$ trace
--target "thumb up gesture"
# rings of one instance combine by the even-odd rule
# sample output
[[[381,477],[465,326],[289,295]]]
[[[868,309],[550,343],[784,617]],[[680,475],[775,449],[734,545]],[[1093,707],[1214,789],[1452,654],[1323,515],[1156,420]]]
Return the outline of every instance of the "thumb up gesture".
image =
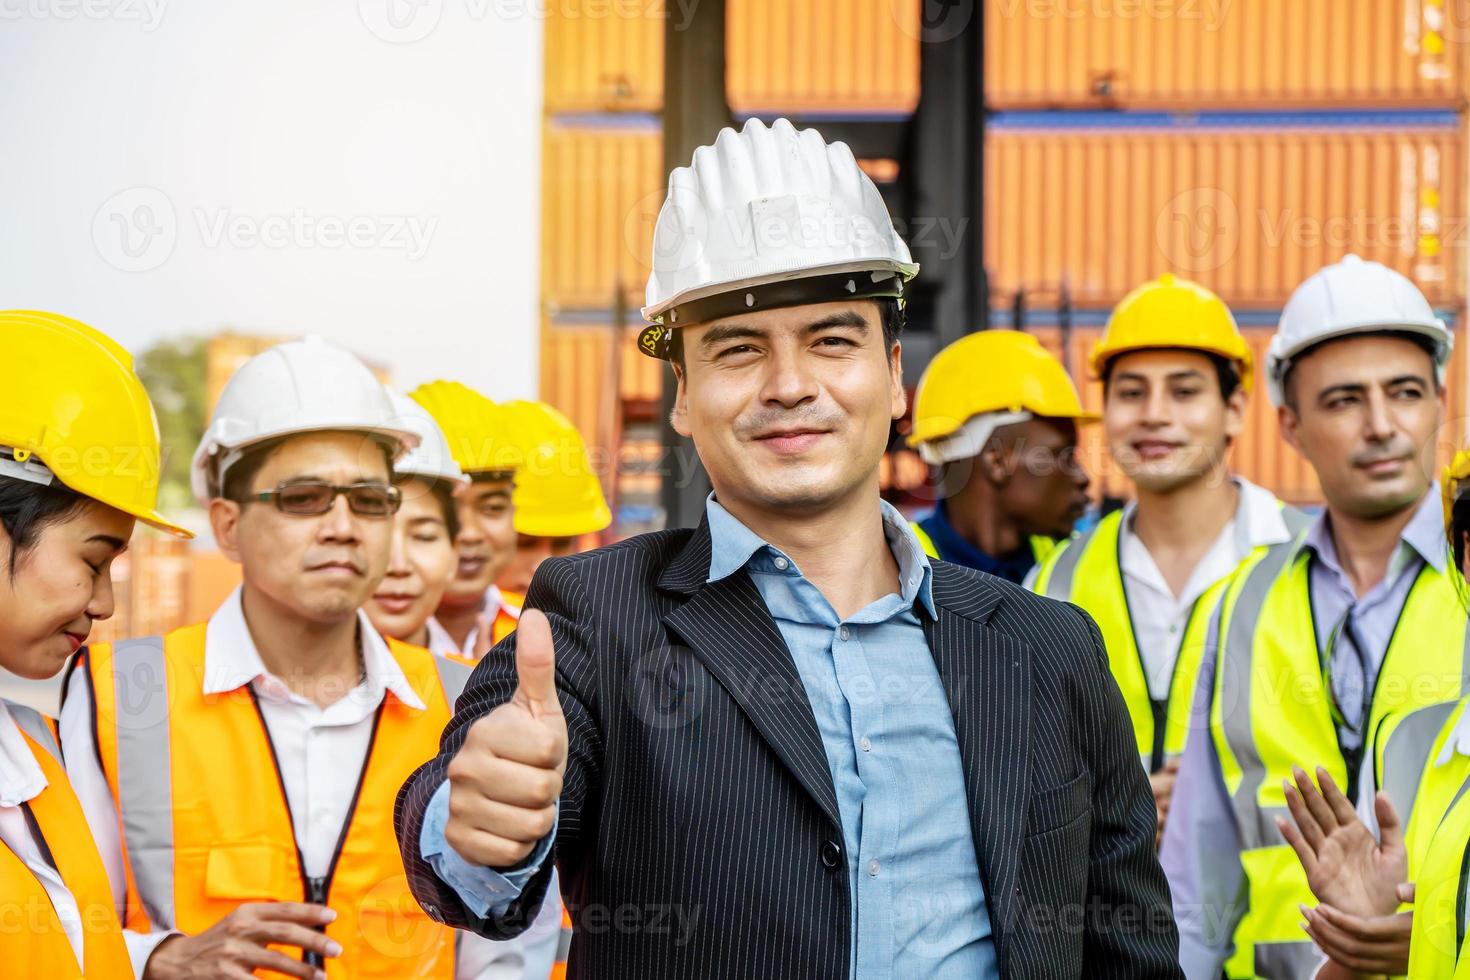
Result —
[[[549,621],[541,611],[526,609],[519,620],[516,643],[517,686],[511,699],[474,723],[447,771],[450,785],[449,814],[444,839],[467,861],[495,869],[507,869],[524,860],[553,827],[568,751],[567,729],[555,685],[555,658]]]

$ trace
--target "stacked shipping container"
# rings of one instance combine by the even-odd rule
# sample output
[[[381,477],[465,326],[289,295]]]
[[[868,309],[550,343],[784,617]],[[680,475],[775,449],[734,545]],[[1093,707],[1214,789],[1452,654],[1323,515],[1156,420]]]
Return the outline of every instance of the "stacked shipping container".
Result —
[[[986,253],[998,312],[1022,290],[1044,341],[1058,343],[1053,307],[1063,286],[1081,326],[1068,344],[1074,373],[1108,310],[1131,286],[1169,269],[1214,287],[1236,308],[1262,350],[1285,296],[1310,271],[1351,251],[1385,262],[1415,279],[1445,314],[1460,320],[1466,292],[1465,30],[1439,0],[997,0],[984,4],[986,101],[993,111],[986,146]],[[625,534],[655,517],[659,455],[655,424],[663,370],[631,348],[663,178],[659,126],[664,18],[684,16],[678,4],[656,2],[634,9],[590,3],[553,5],[546,27],[546,125],[544,138],[542,396],[568,413],[598,449]],[[728,0],[727,95],[735,114],[819,118],[903,117],[918,101],[919,0]],[[1313,501],[1319,492],[1301,463],[1280,441],[1264,397],[1258,397],[1235,459],[1242,472],[1294,500]],[[1128,490],[1096,450],[1091,455],[1109,493]],[[887,468],[895,484],[914,483],[913,461],[899,458]],[[1465,390],[1457,357],[1452,394],[1459,418]]]
[[[1442,0],[1232,0],[997,0],[986,5],[986,101],[993,111],[987,133],[985,247],[997,311],[1011,308],[1016,293],[1036,296],[1028,322],[1055,322],[1055,297],[1064,291],[1080,324],[1069,342],[1069,365],[1080,379],[1084,356],[1112,305],[1132,287],[1167,270],[1190,277],[1218,291],[1237,312],[1260,359],[1281,306],[1294,287],[1315,269],[1350,252],[1383,262],[1414,279],[1463,337],[1466,288],[1465,28],[1452,22]],[[1263,390],[1258,387],[1245,436],[1234,451],[1237,470],[1293,501],[1312,502],[1321,496],[1308,468],[1281,441]],[[1442,439],[1446,453],[1465,437],[1464,355],[1456,353],[1450,386],[1452,424]],[[1092,433],[1087,457],[1108,493],[1126,494],[1126,484],[1109,467]],[[1042,339],[1059,345],[1056,329],[1040,327]],[[1099,394],[1091,384],[1084,396],[1095,405]]]

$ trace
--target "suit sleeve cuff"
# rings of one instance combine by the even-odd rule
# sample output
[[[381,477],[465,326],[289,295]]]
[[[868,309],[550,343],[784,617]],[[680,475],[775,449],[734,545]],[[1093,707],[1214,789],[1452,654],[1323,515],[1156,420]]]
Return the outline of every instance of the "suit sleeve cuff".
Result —
[[[549,857],[559,822],[559,810],[550,833],[539,842],[529,857],[516,869],[500,872],[466,861],[446,841],[443,830],[447,824],[450,786],[446,779],[436,790],[428,803],[420,835],[421,856],[456,894],[470,912],[482,919],[499,917],[504,914]]]

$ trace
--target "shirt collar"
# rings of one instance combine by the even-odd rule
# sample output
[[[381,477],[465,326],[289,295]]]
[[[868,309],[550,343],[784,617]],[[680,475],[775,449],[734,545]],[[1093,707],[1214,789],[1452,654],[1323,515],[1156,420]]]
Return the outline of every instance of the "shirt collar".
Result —
[[[1232,519],[1235,549],[1238,557],[1242,559],[1258,547],[1273,545],[1289,541],[1292,536],[1282,512],[1283,508],[1279,499],[1269,491],[1239,477],[1232,477],[1239,492],[1236,511]],[[1126,505],[1121,520],[1125,535],[1135,536],[1134,519],[1137,509],[1137,501],[1133,500]]]
[[[242,587],[237,587],[209,620],[206,629],[205,665],[203,691],[205,695],[228,693],[269,675],[262,661],[243,614]],[[386,690],[410,708],[426,711],[425,704],[414,690],[384,640],[361,610],[357,612],[365,672],[365,688],[375,702]]]
[[[34,755],[30,745],[24,738],[18,725],[5,702],[0,699],[0,806],[15,807],[38,796],[47,787],[47,780]]]
[[[1413,515],[1401,533],[1400,547],[1390,564],[1390,577],[1415,557],[1432,566],[1439,575],[1446,575],[1448,567],[1448,553],[1443,524],[1443,515],[1439,489],[1436,482],[1419,502]],[[1338,568],[1339,562],[1330,531],[1329,512],[1325,509],[1311,524],[1299,547],[1312,549],[1320,559],[1334,569]]]
[[[712,492],[706,500],[706,512],[711,538],[711,561],[707,582],[719,581],[744,568],[757,553],[765,550],[774,556],[790,559],[757,535],[720,504]],[[896,508],[880,498],[879,502],[885,538],[899,568],[901,597],[908,603],[920,602],[932,618],[938,618],[932,595],[932,568],[908,522]],[[792,561],[792,569],[800,572]]]

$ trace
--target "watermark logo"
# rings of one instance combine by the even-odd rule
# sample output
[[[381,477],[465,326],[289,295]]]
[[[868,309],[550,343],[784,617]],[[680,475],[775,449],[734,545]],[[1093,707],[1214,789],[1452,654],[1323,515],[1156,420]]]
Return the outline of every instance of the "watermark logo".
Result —
[[[172,201],[158,188],[137,185],[119,192],[104,202],[94,215],[92,227],[93,242],[98,252],[107,263],[123,272],[145,272],[158,268],[172,255],[178,240],[178,221]]]

